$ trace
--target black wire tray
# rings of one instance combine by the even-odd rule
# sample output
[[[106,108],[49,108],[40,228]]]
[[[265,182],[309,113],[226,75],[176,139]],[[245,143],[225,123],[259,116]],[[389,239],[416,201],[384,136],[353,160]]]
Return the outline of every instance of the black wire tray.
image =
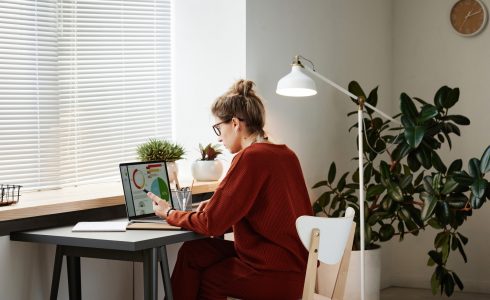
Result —
[[[23,186],[17,185],[12,185],[0,184],[0,206],[5,206],[13,204],[18,203],[20,196],[20,188]]]

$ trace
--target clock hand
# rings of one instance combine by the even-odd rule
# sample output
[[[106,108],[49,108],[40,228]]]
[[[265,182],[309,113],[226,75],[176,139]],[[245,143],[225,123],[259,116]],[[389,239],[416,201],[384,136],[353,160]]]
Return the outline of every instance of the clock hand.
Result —
[[[478,14],[482,12],[483,11],[479,10],[477,11],[472,13],[467,16],[470,17],[474,15]]]
[[[462,28],[465,24],[468,18],[472,15],[473,11],[474,10],[469,10],[471,11],[468,11],[462,23],[459,28],[459,29],[461,32]]]
[[[461,25],[459,26],[459,30],[460,32],[462,28],[463,29],[464,24],[466,24],[466,22],[468,19],[471,12],[472,11],[469,11],[464,18],[463,23],[461,23]]]

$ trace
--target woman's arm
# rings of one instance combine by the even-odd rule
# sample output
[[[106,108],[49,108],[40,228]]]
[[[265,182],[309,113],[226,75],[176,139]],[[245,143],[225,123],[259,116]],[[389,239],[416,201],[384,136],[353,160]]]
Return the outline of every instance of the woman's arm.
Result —
[[[260,169],[260,163],[256,161],[255,155],[249,155],[248,151],[245,150],[236,155],[227,174],[215,192],[213,196],[201,211],[191,212],[174,211],[169,215],[168,220],[169,224],[192,230],[205,235],[214,236],[222,235],[241,219],[245,217],[253,206],[263,186],[267,180],[268,172]]]

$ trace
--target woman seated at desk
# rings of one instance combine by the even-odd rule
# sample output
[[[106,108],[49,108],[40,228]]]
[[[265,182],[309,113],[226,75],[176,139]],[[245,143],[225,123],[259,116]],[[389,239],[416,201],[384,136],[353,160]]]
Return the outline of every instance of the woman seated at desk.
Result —
[[[242,299],[301,299],[307,259],[307,252],[298,237],[295,227],[295,220],[302,215],[312,215],[312,210],[299,161],[295,153],[285,145],[274,144],[269,141],[264,132],[265,110],[262,101],[255,93],[252,81],[239,80],[223,95],[214,102],[211,110],[216,120],[216,124],[212,126],[219,139],[231,153],[235,154],[229,170],[212,197],[200,204],[196,212],[174,211],[167,202],[150,193],[148,195],[156,205],[155,211],[158,216],[167,220],[169,224],[182,227],[211,237],[222,235],[232,227],[235,242],[212,238],[191,241],[184,243],[180,250],[172,276],[172,286],[174,298],[179,300],[204,299],[226,299],[227,296]]]

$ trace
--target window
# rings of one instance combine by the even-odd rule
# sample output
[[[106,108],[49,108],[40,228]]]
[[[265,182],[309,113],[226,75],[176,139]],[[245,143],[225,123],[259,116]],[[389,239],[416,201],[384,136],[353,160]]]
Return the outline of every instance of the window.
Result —
[[[20,184],[29,189],[50,188],[119,180],[118,163],[136,159],[135,147],[151,138],[171,138],[170,0],[10,0],[0,2],[0,183]]]

